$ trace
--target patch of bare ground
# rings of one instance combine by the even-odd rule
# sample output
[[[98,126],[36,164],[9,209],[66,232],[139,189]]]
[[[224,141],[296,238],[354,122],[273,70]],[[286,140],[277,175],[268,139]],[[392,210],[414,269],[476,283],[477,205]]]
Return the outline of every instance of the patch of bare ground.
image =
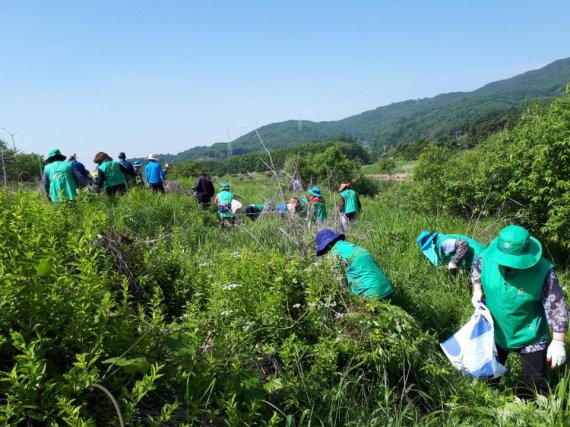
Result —
[[[387,174],[376,174],[366,175],[369,177],[377,180],[386,181],[406,181],[410,179],[411,178],[411,174],[407,172],[403,173]]]

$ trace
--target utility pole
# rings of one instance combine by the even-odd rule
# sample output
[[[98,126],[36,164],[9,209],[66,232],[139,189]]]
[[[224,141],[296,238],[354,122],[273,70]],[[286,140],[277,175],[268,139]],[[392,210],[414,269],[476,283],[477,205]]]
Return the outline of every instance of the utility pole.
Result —
[[[4,156],[4,150],[0,145],[0,155],[2,163],[3,171],[4,186],[8,187],[7,186],[7,173],[5,165]]]
[[[14,151],[18,150],[16,148],[15,140],[14,137],[15,133],[12,133],[8,131],[8,130],[3,127],[0,127],[0,129],[5,131],[8,135],[10,135],[14,150]]]

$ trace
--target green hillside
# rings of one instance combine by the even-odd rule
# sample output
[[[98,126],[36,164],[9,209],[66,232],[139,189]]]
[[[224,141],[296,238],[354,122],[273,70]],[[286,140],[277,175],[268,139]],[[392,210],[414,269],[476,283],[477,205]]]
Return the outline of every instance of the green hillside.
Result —
[[[277,148],[336,138],[342,135],[349,135],[365,143],[373,150],[377,150],[388,145],[394,145],[419,139],[434,139],[448,135],[479,136],[479,132],[474,129],[489,128],[493,130],[499,124],[504,123],[519,115],[527,100],[546,99],[560,95],[566,83],[570,81],[570,57],[552,63],[540,69],[526,72],[511,78],[490,83],[472,92],[455,92],[438,95],[434,97],[400,102],[384,106],[336,121],[321,122],[301,121],[301,127],[296,119],[262,126],[257,130],[269,148]],[[177,162],[204,159],[219,159],[227,157],[227,143],[217,143],[210,146],[195,147],[174,155],[161,155],[166,161]],[[262,149],[256,134],[252,131],[232,141],[233,154],[237,155],[258,151]]]

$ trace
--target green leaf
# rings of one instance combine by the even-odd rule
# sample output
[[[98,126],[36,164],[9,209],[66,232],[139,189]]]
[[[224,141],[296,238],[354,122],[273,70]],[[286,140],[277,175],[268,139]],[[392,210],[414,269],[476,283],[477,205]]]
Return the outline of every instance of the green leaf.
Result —
[[[139,357],[130,359],[126,359],[121,357],[114,357],[101,362],[107,364],[113,364],[125,369],[123,370],[128,373],[146,373],[150,365],[149,364],[145,357]]]

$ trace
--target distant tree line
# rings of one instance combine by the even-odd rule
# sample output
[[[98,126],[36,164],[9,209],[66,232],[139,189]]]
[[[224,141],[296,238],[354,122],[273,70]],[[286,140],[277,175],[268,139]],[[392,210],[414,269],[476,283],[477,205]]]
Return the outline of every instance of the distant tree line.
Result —
[[[355,142],[329,141],[321,142],[270,150],[271,158],[266,151],[234,156],[228,159],[217,161],[212,160],[193,162],[185,162],[177,164],[173,170],[183,168],[185,171],[192,172],[198,169],[202,169],[207,170],[209,174],[220,176],[228,174],[235,174],[251,172],[264,172],[270,170],[271,159],[276,170],[280,170],[284,169],[285,164],[288,159],[294,156],[305,157],[318,153],[322,153],[331,147],[335,147],[345,156],[349,159],[358,161],[361,164],[370,162],[370,157],[367,151],[359,144]],[[197,166],[191,167],[187,164],[192,164]]]
[[[35,180],[41,178],[43,160],[40,155],[33,153],[25,153],[9,147],[5,141],[0,140],[0,185],[4,185],[4,177],[8,183],[26,180]]]

